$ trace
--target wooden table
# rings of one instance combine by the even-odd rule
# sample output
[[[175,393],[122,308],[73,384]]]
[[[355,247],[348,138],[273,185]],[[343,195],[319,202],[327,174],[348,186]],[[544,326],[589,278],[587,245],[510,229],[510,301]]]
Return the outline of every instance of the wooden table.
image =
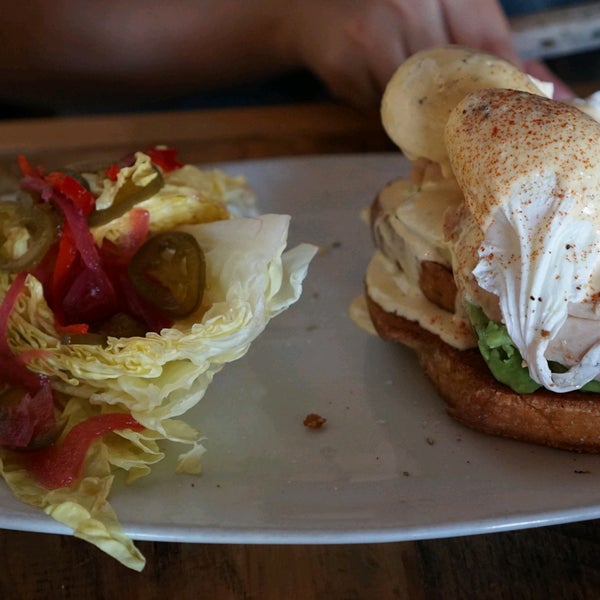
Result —
[[[88,544],[69,536],[0,531],[0,598],[7,600],[67,598],[81,600],[96,598],[158,599],[177,598],[238,599],[267,599],[508,598],[594,598],[600,593],[600,522],[593,521],[513,532],[414,542],[354,545],[226,545],[137,542],[148,563],[142,574],[132,572]],[[176,145],[187,162],[198,162],[319,153],[379,152],[392,149],[375,115],[366,116],[333,104],[86,118],[0,122],[0,167],[4,183],[12,177],[15,152],[23,152],[57,165],[80,158],[93,158],[157,142]]]

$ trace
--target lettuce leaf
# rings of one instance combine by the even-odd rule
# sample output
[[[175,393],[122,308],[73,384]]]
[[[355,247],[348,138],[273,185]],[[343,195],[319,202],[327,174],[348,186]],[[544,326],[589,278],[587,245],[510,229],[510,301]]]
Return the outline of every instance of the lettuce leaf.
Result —
[[[151,234],[170,230],[184,224],[204,223],[229,218],[231,213],[242,216],[255,215],[255,198],[247,183],[243,177],[232,177],[217,169],[210,170],[200,169],[193,165],[185,165],[181,168],[163,174],[164,185],[155,195],[137,204],[136,208],[148,211],[150,218],[149,226]],[[121,168],[114,182],[100,174],[86,174],[92,189],[98,195],[96,206],[101,209],[111,206],[119,190],[130,180],[141,188],[156,175],[149,156],[141,152],[136,152],[133,166]],[[105,238],[115,242],[129,226],[129,213],[122,216],[91,230],[97,245]]]
[[[316,252],[314,245],[302,244],[285,252],[290,217],[270,214],[252,218],[237,218],[180,227],[196,237],[206,256],[206,289],[202,305],[194,314],[157,333],[148,333],[145,337],[109,338],[107,346],[62,344],[55,328],[53,315],[44,299],[41,283],[31,273],[9,319],[9,345],[31,370],[49,375],[55,392],[65,401],[60,418],[71,425],[99,412],[122,411],[131,413],[147,429],[142,432],[116,432],[94,443],[83,478],[73,487],[49,491],[37,485],[20,465],[15,453],[3,448],[0,453],[2,475],[15,494],[23,501],[41,507],[51,516],[73,528],[75,534],[95,544],[131,568],[143,569],[143,558],[124,534],[107,500],[113,479],[113,467],[127,471],[129,482],[147,474],[152,465],[163,458],[158,442],[168,440],[185,445],[187,449],[180,455],[177,470],[198,474],[204,449],[200,435],[193,427],[178,419],[202,398],[213,378],[226,364],[243,356],[272,319],[299,299],[309,264]],[[11,274],[0,272],[0,297],[6,293],[12,280]]]

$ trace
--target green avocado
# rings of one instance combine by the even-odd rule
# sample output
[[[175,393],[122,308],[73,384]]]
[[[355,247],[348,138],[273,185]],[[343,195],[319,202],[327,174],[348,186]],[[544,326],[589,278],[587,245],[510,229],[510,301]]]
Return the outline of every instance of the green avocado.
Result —
[[[530,376],[519,351],[514,345],[504,325],[490,320],[480,307],[467,303],[467,313],[474,328],[478,339],[478,346],[481,354],[496,379],[521,394],[533,392],[540,387]],[[582,391],[600,393],[600,381],[593,380],[582,387]],[[553,372],[564,372],[567,368],[557,363],[549,363]]]

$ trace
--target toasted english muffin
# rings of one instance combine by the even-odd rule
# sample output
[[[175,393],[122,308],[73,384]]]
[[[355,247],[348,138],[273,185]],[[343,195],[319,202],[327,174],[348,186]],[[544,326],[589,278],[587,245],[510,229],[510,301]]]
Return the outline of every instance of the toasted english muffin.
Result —
[[[503,60],[465,48],[451,46],[418,52],[401,66],[388,85],[382,104],[382,120],[387,132],[412,163],[412,177],[384,186],[370,208],[370,224],[376,249],[365,276],[365,296],[372,323],[380,337],[403,344],[416,351],[421,365],[446,403],[452,417],[477,431],[579,452],[600,452],[600,227],[600,166],[596,159],[600,141],[600,124],[571,104],[554,101],[542,90],[546,88]]]
[[[446,404],[450,416],[465,425],[480,432],[582,453],[600,453],[600,399],[597,394],[582,392],[571,392],[564,394],[555,394],[544,389],[528,394],[519,394],[494,379],[477,349],[459,350],[442,341],[438,336],[427,331],[414,322],[384,310],[365,293],[371,321],[381,339],[397,342],[409,347],[416,352],[420,365]]]

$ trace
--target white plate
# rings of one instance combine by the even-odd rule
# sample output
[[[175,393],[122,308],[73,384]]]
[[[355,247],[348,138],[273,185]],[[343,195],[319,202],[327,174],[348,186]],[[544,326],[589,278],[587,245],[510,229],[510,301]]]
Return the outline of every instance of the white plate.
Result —
[[[482,435],[461,426],[446,416],[443,404],[421,373],[411,352],[360,331],[348,317],[348,305],[361,291],[364,271],[373,248],[367,227],[360,221],[360,212],[388,180],[407,171],[407,163],[397,154],[380,154],[298,158],[230,163],[220,166],[232,174],[244,174],[258,194],[260,211],[292,214],[291,244],[307,240],[328,249],[313,260],[300,302],[272,322],[247,355],[218,374],[204,399],[186,418],[207,436],[203,476],[197,477],[173,474],[176,447],[149,477],[130,486],[116,485],[110,499],[127,533],[137,539],[249,543],[324,543],[393,541],[441,537],[530,527],[599,517],[600,456],[583,456]],[[20,504],[3,485],[0,489],[0,528],[67,533],[67,529],[33,508]],[[313,411],[327,418],[327,425],[318,431],[303,427],[304,416]]]

